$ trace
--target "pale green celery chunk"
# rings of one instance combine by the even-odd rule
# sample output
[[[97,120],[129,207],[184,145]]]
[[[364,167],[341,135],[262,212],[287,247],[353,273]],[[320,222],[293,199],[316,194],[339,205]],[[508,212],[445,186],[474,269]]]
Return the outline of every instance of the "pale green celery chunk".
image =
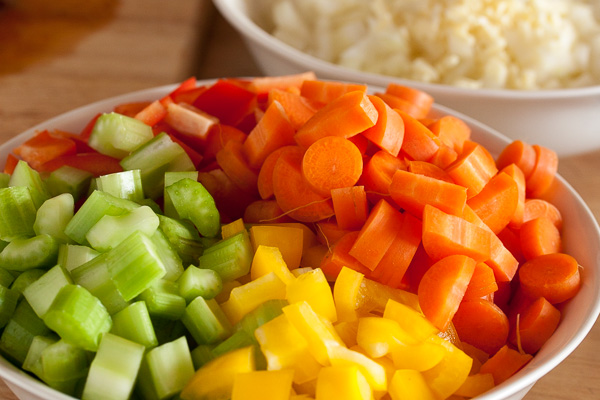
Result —
[[[144,301],[151,316],[174,320],[179,320],[185,311],[186,305],[186,301],[179,293],[178,285],[176,282],[159,279],[137,297],[138,300]]]
[[[71,244],[64,244],[64,243],[59,246],[59,250],[57,263],[59,264],[69,272],[82,265],[99,255],[100,253],[90,247],[81,245]]]
[[[90,172],[78,169],[68,165],[64,165],[51,172],[45,181],[51,196],[56,196],[65,193],[70,193],[73,197],[75,201],[79,200],[82,196],[86,194],[90,186],[93,176]]]
[[[113,324],[111,332],[117,335],[143,345],[147,348],[151,348],[157,346],[158,342],[152,321],[147,307],[145,301],[137,301],[132,303],[122,310],[112,316]]]
[[[73,242],[64,232],[65,228],[72,218],[74,214],[74,197],[69,193],[64,193],[48,199],[38,208],[33,228],[36,235],[45,234],[50,235],[63,242],[68,243]]]
[[[184,314],[181,320],[194,339],[199,344],[213,344],[221,341],[227,338],[232,332],[232,325],[217,302],[213,299],[207,300],[201,297],[197,297],[187,306]]]
[[[212,299],[221,292],[223,286],[221,277],[217,272],[211,269],[202,269],[193,265],[189,265],[178,280],[180,293],[185,299],[188,304],[197,297],[200,296],[206,299]]]
[[[37,208],[46,200],[51,197],[46,185],[37,171],[30,167],[28,163],[22,160],[19,160],[11,176],[9,183],[9,187],[26,187],[30,189],[33,202]]]
[[[0,267],[12,271],[25,271],[31,269],[41,268],[42,269],[50,267],[56,264],[58,256],[59,241],[52,236],[46,234],[42,234],[30,238],[22,239],[13,239],[0,253]]]
[[[37,208],[32,198],[30,188],[23,186],[16,186],[0,189],[0,240],[9,242],[17,238],[23,238],[35,236],[33,226],[36,216]]]
[[[130,200],[137,202],[144,199],[144,195],[141,178],[140,169],[130,170],[99,176],[101,177],[96,178],[96,185],[98,190],[109,193],[113,196]]]
[[[124,158],[131,152],[152,139],[154,135],[151,127],[145,124],[141,121],[115,112],[100,115],[95,124],[88,140],[88,145],[101,153],[120,159]]]
[[[254,252],[247,230],[223,240],[209,247],[205,248],[203,255],[198,259],[198,266],[201,268],[213,269],[220,275],[223,282],[237,279],[249,273],[254,253]]]
[[[56,265],[35,281],[33,282],[23,290],[23,295],[28,302],[39,317],[43,318],[59,291],[65,286],[73,283],[70,276],[60,265]]]
[[[155,245],[155,247],[164,266],[166,271],[163,279],[170,281],[175,281],[182,275],[184,270],[182,261],[179,255],[161,229],[157,229],[154,233],[151,238]]]
[[[165,235],[173,247],[180,257],[184,265],[197,264],[200,256],[203,252],[204,247],[200,236],[197,230],[190,221],[174,219],[163,215],[159,215],[159,219],[160,223],[159,228]]]
[[[5,327],[0,338],[0,352],[6,357],[11,360],[17,365],[21,366],[25,359],[30,346],[35,336],[44,336],[50,334],[50,329],[45,325],[44,321],[37,316],[27,301],[20,301],[12,316]]]
[[[207,237],[216,237],[220,232],[220,215],[212,196],[200,182],[187,178],[183,178],[166,187],[165,189],[169,196],[173,206],[180,218],[190,220],[198,230],[201,235]]]
[[[182,179],[187,178],[197,181],[198,179],[198,171],[185,171],[181,172],[165,172],[164,184],[165,188],[178,181]],[[164,189],[163,203],[164,215],[173,218],[179,219],[179,215],[173,205],[168,192]]]

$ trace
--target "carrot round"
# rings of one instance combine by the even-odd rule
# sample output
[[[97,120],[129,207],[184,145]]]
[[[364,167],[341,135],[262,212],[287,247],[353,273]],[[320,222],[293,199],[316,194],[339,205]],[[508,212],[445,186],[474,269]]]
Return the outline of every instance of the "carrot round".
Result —
[[[561,318],[561,312],[543,297],[540,297],[532,303],[527,306],[519,315],[518,324],[511,333],[511,341],[514,345],[523,349],[526,353],[533,354],[537,352],[542,346],[552,335],[558,326]]]
[[[499,155],[496,161],[497,167],[501,169],[511,164],[517,165],[522,171],[527,179],[532,172],[536,161],[536,154],[534,148],[527,143],[520,140],[515,140],[506,146]]]
[[[481,191],[491,178],[497,174],[498,170],[494,161],[490,156],[486,149],[479,145],[474,145],[466,148],[456,161],[449,166],[446,171],[456,183],[466,187],[468,190],[468,198],[472,197]]]
[[[524,209],[523,222],[525,222],[540,217],[545,217],[552,221],[555,226],[560,230],[562,229],[563,220],[561,212],[555,205],[544,199],[533,198],[531,199],[526,199],[524,205]]]
[[[374,192],[383,195],[389,194],[389,189],[394,173],[398,170],[406,170],[406,164],[404,160],[398,157],[393,156],[384,150],[380,150],[372,155],[364,167],[363,175],[360,180],[364,185],[367,192]]]
[[[267,156],[260,168],[257,179],[257,186],[260,197],[264,200],[273,197],[273,170],[279,157],[283,152],[292,151],[298,152],[299,154],[303,154],[303,150],[299,146],[294,145],[290,146],[284,146],[275,150]]]
[[[515,164],[511,164],[499,170],[511,176],[517,185],[518,196],[517,205],[513,216],[509,222],[508,226],[515,228],[519,228],[523,222],[526,197],[526,182],[525,177],[521,169]]]
[[[285,215],[275,200],[256,200],[247,206],[244,212],[243,219],[245,223],[269,223],[292,222],[291,218]]]
[[[493,271],[491,267],[484,263],[478,263],[475,268],[473,275],[470,281],[464,296],[464,300],[471,300],[484,297],[494,293],[498,290],[498,285]]]
[[[523,223],[519,231],[521,247],[525,259],[529,260],[545,254],[556,253],[560,252],[562,248],[562,244],[561,235],[558,229],[550,220],[544,217],[539,217]]]
[[[354,186],[332,189],[331,194],[333,206],[337,222],[340,228],[350,230],[359,230],[364,224],[368,215],[368,206],[367,197],[364,186],[358,185]]]
[[[573,297],[579,290],[581,284],[581,280],[578,263],[574,257],[564,253],[555,253],[539,256],[527,261],[519,268],[519,282],[523,292],[532,297],[543,297],[553,304],[561,303]]]
[[[385,92],[403,99],[411,103],[423,111],[424,115],[428,114],[434,102],[434,98],[428,93],[418,89],[411,87],[406,86],[393,82],[388,84],[386,88]]]
[[[461,303],[452,321],[461,340],[466,342],[484,351],[489,354],[494,354],[507,342],[509,331],[509,325],[508,318],[500,308],[491,301],[483,299],[473,299]]]
[[[458,153],[462,153],[465,141],[469,139],[471,135],[471,129],[462,119],[449,115],[441,117],[427,126],[436,136],[440,138],[441,142],[451,147]]]
[[[378,118],[376,123],[373,127],[369,128],[362,132],[362,135],[382,149],[387,151],[395,157],[399,154],[404,138],[404,123],[400,115],[396,112],[381,99],[376,96],[368,96],[372,103],[378,112]]]
[[[433,157],[438,150],[441,143],[438,137],[433,134],[426,126],[417,119],[408,113],[396,108],[393,109],[402,117],[405,127],[403,144],[401,150],[405,154],[413,160],[418,160],[427,161]]]
[[[313,80],[305,80],[302,84],[300,90],[300,94],[304,97],[312,101],[323,104],[327,104],[345,94],[352,91],[358,91],[367,92],[367,86],[363,84],[359,84],[336,81],[330,81],[311,79]]]
[[[329,196],[332,189],[353,186],[361,176],[363,168],[363,160],[362,155],[357,147],[350,141],[342,137],[334,136],[326,136],[316,141],[309,146],[304,155],[302,163],[302,174],[314,191],[324,196]]]
[[[498,385],[505,381],[517,372],[531,360],[533,356],[529,354],[523,354],[516,350],[511,348],[507,345],[505,345],[499,350],[482,365],[480,369],[480,373],[491,373],[494,378],[494,383]]]
[[[309,120],[320,107],[304,97],[296,93],[285,90],[277,89],[272,89],[268,95],[268,103],[269,105],[276,101],[279,102],[285,111],[291,123],[295,130],[299,129],[305,123]]]
[[[528,197],[538,197],[548,190],[552,183],[557,172],[558,166],[558,157],[556,152],[549,148],[537,145],[532,145],[536,155],[536,161],[533,169],[530,175],[526,179],[526,190]]]
[[[435,263],[425,272],[419,284],[417,293],[421,309],[424,314],[432,323],[436,327],[441,331],[445,331],[448,327],[458,309],[475,269],[476,261],[469,257],[462,255],[451,255],[440,260]]]

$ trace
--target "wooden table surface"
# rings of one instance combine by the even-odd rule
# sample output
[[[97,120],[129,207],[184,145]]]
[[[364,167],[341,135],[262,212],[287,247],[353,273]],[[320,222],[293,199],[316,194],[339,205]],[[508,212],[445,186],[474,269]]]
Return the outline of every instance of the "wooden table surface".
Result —
[[[54,116],[94,101],[140,89],[179,82],[187,77],[210,78],[225,76],[249,76],[261,74],[237,34],[220,16],[208,0],[180,0],[174,1],[152,0],[90,0],[81,3],[77,0],[18,0],[5,2],[15,4],[20,8],[0,7],[0,143],[36,124]],[[575,352],[534,386],[527,396],[526,400],[573,399],[600,399],[600,325],[597,324]],[[596,217],[600,218],[600,151],[589,154],[561,159],[559,172],[570,182],[588,204]],[[0,399],[17,399],[0,380]]]

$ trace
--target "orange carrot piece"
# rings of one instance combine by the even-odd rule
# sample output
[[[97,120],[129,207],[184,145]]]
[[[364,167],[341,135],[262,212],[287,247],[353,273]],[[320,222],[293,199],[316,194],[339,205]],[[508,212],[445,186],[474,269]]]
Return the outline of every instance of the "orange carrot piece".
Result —
[[[511,164],[517,165],[523,172],[525,178],[528,178],[532,172],[534,168],[536,160],[536,156],[534,148],[527,143],[520,140],[515,140],[506,146],[499,155],[496,161],[497,167],[501,169]]]
[[[505,345],[499,350],[482,365],[480,369],[480,373],[491,373],[493,376],[495,385],[501,384],[515,374],[531,360],[533,356],[529,354],[523,354]]]
[[[576,259],[569,255],[564,253],[553,253],[539,256],[524,263],[519,270],[519,278],[520,286],[524,292],[531,297],[543,297],[553,304],[561,303],[571,298],[578,292],[581,285],[581,278],[578,264]]]
[[[248,193],[254,194],[257,190],[258,171],[249,165],[243,150],[243,144],[232,140],[227,142],[223,148],[216,154],[216,161],[223,171],[239,188]]]
[[[353,230],[351,230],[340,227],[338,223],[334,220],[324,220],[315,223],[315,228],[317,236],[317,240],[321,243],[329,247],[333,245],[341,238]]]
[[[348,138],[348,140],[355,144],[357,148],[358,148],[362,155],[365,155],[367,151],[369,148],[370,143],[368,139],[364,136],[359,134]]]
[[[363,159],[359,149],[350,140],[337,136],[326,136],[311,144],[307,149],[304,155],[302,163],[302,173],[305,179],[314,191],[324,196],[329,196],[332,189],[353,186],[361,176],[363,168]]]
[[[463,255],[455,254],[450,256],[442,258],[431,266],[424,274],[419,284],[417,293],[420,306],[424,315],[441,331],[446,331],[458,309],[473,273],[476,265],[476,261],[469,257]]]
[[[425,116],[429,112],[434,102],[434,98],[428,93],[418,89],[411,87],[406,86],[393,82],[388,84],[385,91],[387,93],[398,97],[408,101],[425,112]]]
[[[526,196],[526,184],[525,177],[521,169],[515,164],[510,164],[499,171],[506,173],[513,178],[517,185],[518,193],[518,197],[517,206],[513,215],[513,216],[507,225],[514,228],[519,228],[523,222]]]
[[[479,193],[492,177],[496,175],[498,170],[493,159],[489,155],[486,149],[479,145],[475,145],[466,148],[456,161],[449,166],[446,171],[457,184],[467,187],[468,191],[468,197],[470,198]]]
[[[341,229],[352,230],[359,230],[364,224],[367,218],[369,212],[366,192],[363,185],[357,185],[348,187],[332,189],[331,192],[332,201],[337,223]]]
[[[521,247],[519,234],[518,230],[514,230],[508,226],[496,235],[501,241],[506,249],[510,252],[519,263],[525,262],[525,258],[523,255]]]
[[[445,115],[436,120],[427,126],[433,133],[435,135],[440,138],[441,142],[452,148],[458,153],[462,153],[465,141],[469,139],[471,135],[471,128],[461,119],[451,115]]]
[[[459,185],[440,180],[423,175],[415,174],[407,171],[397,170],[393,176],[389,191],[392,198],[397,205],[419,218],[422,218],[424,208],[426,204],[430,204],[446,213],[461,216],[467,200],[467,189]]]
[[[386,104],[383,100],[376,96],[368,95],[369,98],[378,112],[378,118],[376,123],[373,127],[369,128],[361,133],[380,148],[386,150],[394,156],[398,156],[401,148],[404,137],[404,123],[399,114]]]
[[[408,162],[408,171],[416,174],[423,175],[440,180],[450,183],[455,183],[445,170],[434,164],[430,162],[424,161],[418,161],[414,160]]]
[[[559,231],[562,229],[563,221],[562,214],[558,208],[547,200],[535,198],[537,199],[526,199],[524,205],[524,209],[523,222],[525,222],[540,217],[545,217],[552,221]]]
[[[300,95],[312,101],[323,104],[328,104],[331,102],[347,93],[354,91],[360,91],[366,93],[367,89],[367,85],[335,81],[318,80],[314,79],[312,80],[305,80],[302,84],[300,90]]]
[[[316,112],[296,133],[294,137],[297,143],[306,149],[314,142],[323,137],[333,135],[348,138],[357,134],[375,125],[378,117],[377,109],[376,109],[363,91],[352,91],[334,100]]]
[[[422,237],[423,245],[427,253],[432,259],[437,260],[455,254],[459,254],[469,256],[479,262],[490,259],[490,253],[491,239],[493,234],[489,231],[470,222],[460,217],[448,214],[430,205],[425,205],[423,213],[423,233]]]
[[[257,182],[257,186],[259,194],[262,199],[270,199],[273,195],[273,170],[279,157],[283,152],[294,151],[299,153],[302,157],[303,151],[298,145],[293,145],[289,146],[284,146],[277,149],[270,153],[262,164],[258,174]]]
[[[435,165],[444,170],[448,167],[454,162],[458,159],[458,153],[452,148],[442,143],[441,143],[438,150],[435,153],[432,158],[429,159],[429,162]]]
[[[330,198],[322,196],[312,190],[302,175],[302,161],[303,153],[295,151],[286,151],[279,156],[273,170],[273,191],[276,201],[284,212],[294,219],[303,222],[315,222],[330,217],[334,215],[333,207]]]
[[[399,113],[403,120],[405,128],[403,144],[401,150],[405,154],[412,160],[418,160],[427,161],[433,157],[440,147],[440,140],[422,123],[417,119],[400,109],[394,108],[395,111]]]
[[[545,254],[558,253],[562,250],[562,241],[560,232],[550,220],[544,217],[539,217],[525,222],[520,228],[519,232],[521,247],[525,259],[529,260]]]
[[[518,333],[516,327],[511,333],[511,343],[516,346],[521,348],[525,353],[535,354],[552,335],[558,326],[561,318],[561,312],[543,297],[540,297],[532,303],[527,306],[519,315],[518,322]]]
[[[291,87],[295,87],[300,88],[304,81],[316,79],[316,75],[313,71],[301,72],[303,73],[277,76],[256,77],[251,80],[250,89],[254,90],[258,94],[265,94],[274,89],[282,89],[284,90]]]
[[[374,270],[390,247],[396,236],[402,221],[402,214],[386,201],[382,199],[374,206],[360,232],[356,241],[348,253],[355,258],[370,270]]]
[[[223,148],[228,141],[232,140],[240,142],[244,142],[246,140],[247,134],[242,131],[241,130],[231,126],[222,124],[217,124],[209,131],[206,141],[202,143],[203,152],[202,153],[205,161],[210,161],[214,160],[218,151]]]
[[[399,110],[419,120],[424,119],[427,115],[428,111],[407,100],[393,94],[387,93],[376,92],[374,95],[380,98],[389,106],[394,109]]]
[[[278,101],[274,101],[267,109],[262,117],[254,128],[247,137],[243,145],[243,149],[249,164],[252,168],[259,168],[269,154],[278,148],[288,145],[295,144],[294,138],[295,131],[282,106]]]
[[[367,277],[370,276],[371,271],[349,254],[350,249],[352,248],[359,235],[359,231],[353,231],[348,233],[334,243],[323,259],[320,266],[328,281],[335,281],[341,269],[345,266],[361,273]]]
[[[275,200],[264,200],[257,200],[249,204],[246,208],[243,215],[243,219],[245,223],[275,223],[292,222],[293,220],[289,217],[285,215]]]
[[[464,300],[471,300],[487,296],[497,291],[498,287],[494,273],[491,267],[484,263],[478,263],[475,268],[473,275],[470,281],[464,296]]]
[[[518,186],[515,180],[506,173],[499,173],[491,178],[479,193],[467,200],[467,203],[471,208],[492,231],[497,234],[506,227],[513,217],[517,208],[519,200]]]
[[[295,93],[289,91],[277,89],[272,89],[268,95],[268,104],[270,105],[276,101],[280,103],[295,130],[299,129],[303,125],[309,120],[320,107],[307,99]]]
[[[406,272],[404,281],[408,283],[408,287],[411,292],[416,293],[418,289],[419,284],[422,278],[425,273],[435,261],[431,259],[425,250],[423,246],[422,240],[418,247],[414,256]]]
[[[452,321],[461,340],[472,345],[489,354],[494,354],[503,346],[507,343],[509,331],[509,322],[507,317],[499,307],[489,300],[481,299],[464,300],[460,305]]]
[[[383,195],[389,194],[389,189],[394,173],[398,170],[406,170],[407,166],[405,162],[400,158],[393,156],[384,150],[380,150],[373,154],[365,166],[360,182],[363,183],[367,192],[374,192]]]
[[[538,197],[548,190],[554,180],[558,167],[558,157],[556,152],[549,148],[537,145],[533,145],[536,155],[536,161],[533,169],[530,175],[526,179],[526,190],[528,197],[538,198]]]

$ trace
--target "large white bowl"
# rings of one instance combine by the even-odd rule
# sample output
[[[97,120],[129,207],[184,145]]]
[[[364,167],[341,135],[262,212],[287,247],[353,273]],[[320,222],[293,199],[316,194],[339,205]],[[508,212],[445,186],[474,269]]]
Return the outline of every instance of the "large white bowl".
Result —
[[[550,147],[562,157],[600,149],[600,86],[575,89],[532,91],[475,89],[466,89],[437,84],[431,84],[354,70],[330,63],[302,52],[284,43],[268,33],[272,24],[269,14],[272,0],[212,0],[219,11],[240,34],[250,50],[257,64],[266,75],[282,75],[312,70],[321,78],[365,83],[384,87],[392,81],[424,90],[434,96],[437,103],[442,104],[476,118],[511,138]]]
[[[600,229],[593,215],[582,199],[562,177],[558,176],[547,196],[561,211],[564,217],[563,236],[565,251],[574,256],[583,267],[583,285],[579,293],[565,307],[561,323],[555,333],[526,367],[510,379],[477,399],[480,400],[521,399],[537,381],[564,360],[584,339],[594,324],[600,312]],[[109,112],[116,105],[121,103],[159,99],[174,89],[175,84],[131,93],[91,104],[53,118],[22,133],[0,146],[0,159],[4,159],[11,150],[38,131],[45,129],[59,129],[78,133],[93,116],[100,112]],[[72,398],[54,390],[28,375],[0,356],[0,376],[21,400],[66,400]],[[434,113],[438,115],[451,114],[461,118],[473,129],[472,139],[484,145],[495,157],[510,142],[508,138],[471,118],[442,106],[434,105]],[[372,92],[382,88],[370,87]]]

